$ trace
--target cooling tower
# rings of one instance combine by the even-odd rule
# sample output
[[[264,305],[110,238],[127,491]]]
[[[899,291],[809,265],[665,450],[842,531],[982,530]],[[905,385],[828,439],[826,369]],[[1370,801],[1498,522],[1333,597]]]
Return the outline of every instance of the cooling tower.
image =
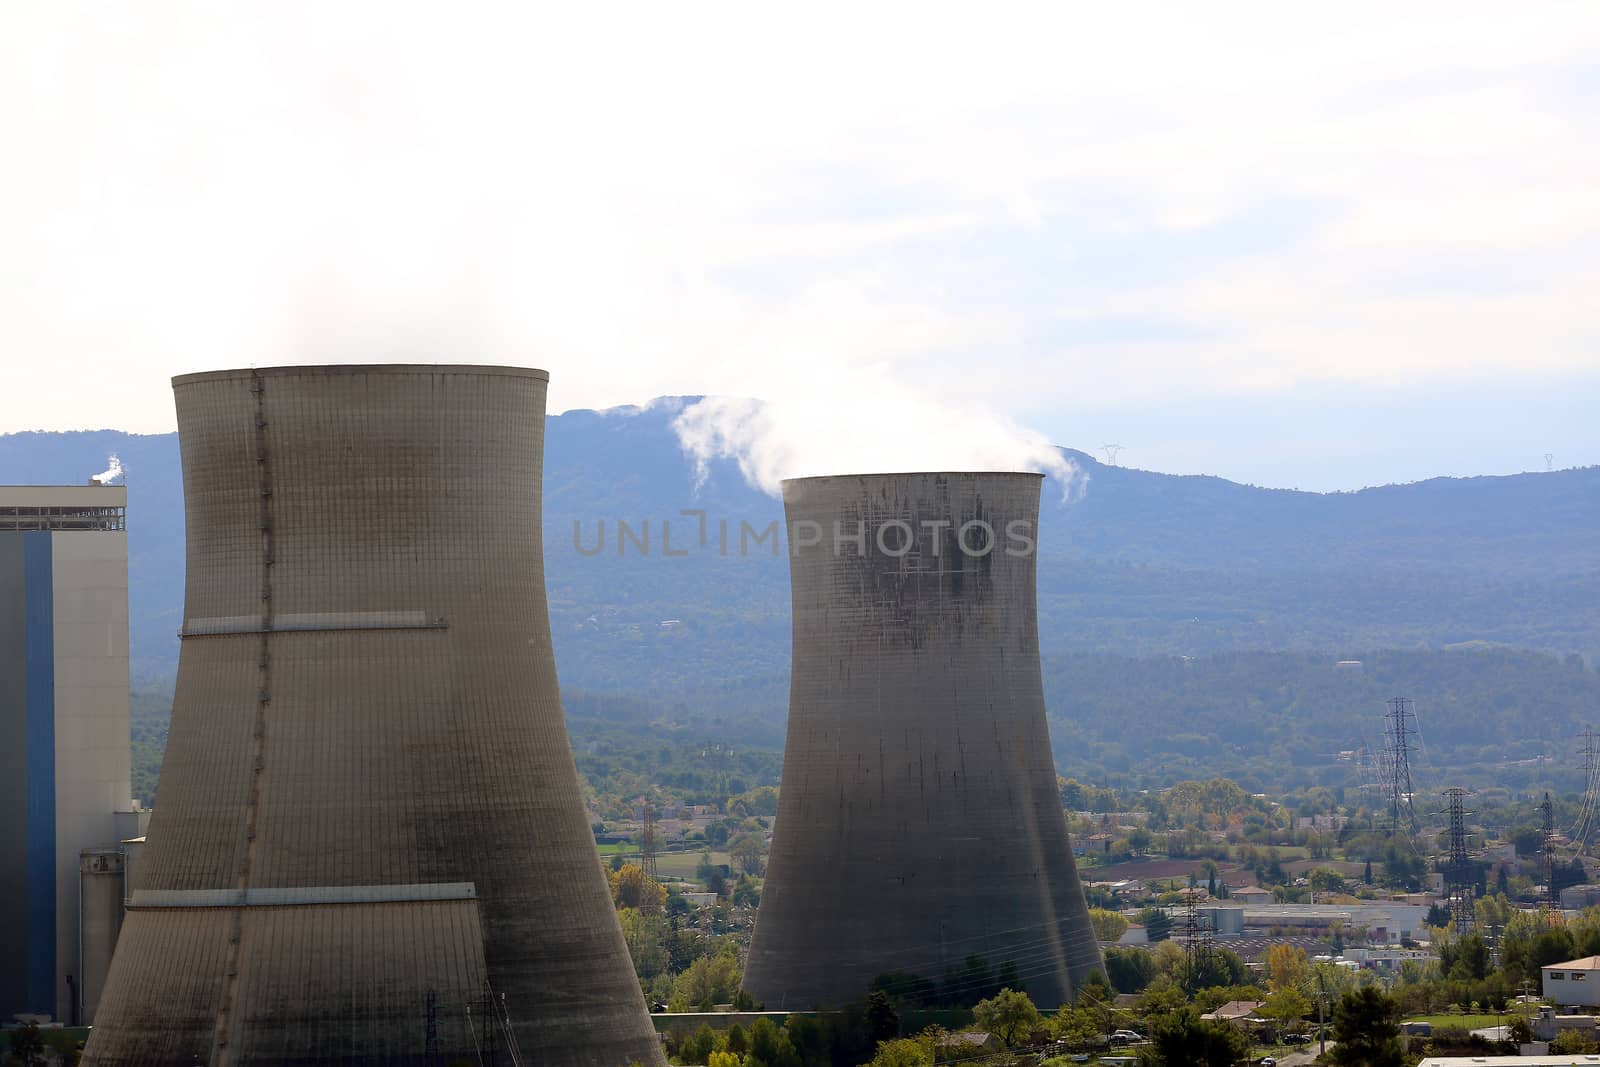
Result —
[[[334,366],[214,372],[174,379],[187,511],[187,582],[179,678],[157,803],[85,1064],[442,1064],[457,1060],[531,1063],[606,1067],[664,1062],[607,891],[582,803],[558,694],[544,588],[540,504],[546,373],[495,367]]]
[[[793,649],[790,713],[774,839],[744,984],[769,1009],[843,1005],[865,995],[878,976],[917,975],[955,995],[983,995],[967,964],[975,956],[994,974],[1011,973],[1042,1008],[1056,1006],[1101,962],[1068,839],[1047,732],[1037,638],[1035,553],[1041,476],[1030,474],[915,473],[795,479],[783,483],[791,550]]]

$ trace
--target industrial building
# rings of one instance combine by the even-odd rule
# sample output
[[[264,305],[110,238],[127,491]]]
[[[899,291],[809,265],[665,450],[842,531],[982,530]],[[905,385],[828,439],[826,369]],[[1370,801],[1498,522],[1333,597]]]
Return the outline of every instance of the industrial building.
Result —
[[[1555,963],[1541,967],[1541,993],[1545,999],[1555,1004],[1565,1006],[1600,1007],[1600,956],[1591,956],[1581,959]]]
[[[125,487],[92,483],[80,486],[0,486],[0,946],[0,1020],[25,1015],[71,1024],[90,1023],[120,917],[122,863],[117,842],[138,834],[141,817],[132,804],[130,782],[128,596]]]
[[[187,572],[181,655],[171,729],[155,808],[85,1064],[434,1064],[460,1060],[576,1065],[664,1062],[596,857],[562,714],[545,598],[540,506],[547,375],[530,369],[458,366],[324,366],[222,371],[174,379],[185,497]]]
[[[1049,743],[1038,653],[1035,554],[1042,476],[1012,473],[914,473],[795,479],[783,484],[789,530],[793,618],[791,702],[775,833],[743,986],[769,1009],[843,1005],[864,995],[877,977],[890,973],[917,976],[951,991],[977,968],[1012,976],[1042,1008],[1054,1008],[1101,962],[1070,845]]]

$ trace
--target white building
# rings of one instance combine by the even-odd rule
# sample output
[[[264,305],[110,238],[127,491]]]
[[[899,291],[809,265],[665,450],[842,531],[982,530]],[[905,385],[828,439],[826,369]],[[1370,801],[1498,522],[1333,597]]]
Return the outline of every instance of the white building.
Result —
[[[1545,998],[1558,1005],[1600,1007],[1600,955],[1554,964],[1541,968],[1542,992]]]

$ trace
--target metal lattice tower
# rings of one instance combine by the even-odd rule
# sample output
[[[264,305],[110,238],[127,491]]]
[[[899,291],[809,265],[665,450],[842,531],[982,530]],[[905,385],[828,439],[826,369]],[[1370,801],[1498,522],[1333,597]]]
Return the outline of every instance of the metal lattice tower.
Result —
[[[652,800],[647,797],[643,799],[642,826],[640,842],[641,848],[641,868],[644,874],[653,881],[658,880],[657,867],[657,827],[654,808]]]
[[[1211,951],[1212,920],[1209,916],[1201,916],[1198,911],[1196,901],[1197,894],[1192,887],[1186,895],[1185,918],[1186,989],[1191,995],[1200,988],[1200,983],[1206,980],[1209,970]]]
[[[1541,850],[1543,858],[1546,891],[1544,905],[1553,910],[1559,907],[1559,897],[1555,887],[1554,870],[1554,835],[1553,806],[1550,794],[1546,791],[1543,801],[1539,806],[1542,833],[1541,842]]]
[[[1410,762],[1410,736],[1415,719],[1409,698],[1398,696],[1387,701],[1389,710],[1386,716],[1387,763],[1391,834],[1399,835],[1402,825],[1413,834],[1417,831],[1417,819],[1413,804]]]
[[[1474,915],[1474,878],[1467,846],[1466,816],[1473,813],[1465,809],[1464,800],[1470,794],[1458,786],[1444,790],[1447,806],[1445,813],[1448,819],[1448,849],[1443,871],[1445,886],[1457,935],[1463,935],[1471,929]]]

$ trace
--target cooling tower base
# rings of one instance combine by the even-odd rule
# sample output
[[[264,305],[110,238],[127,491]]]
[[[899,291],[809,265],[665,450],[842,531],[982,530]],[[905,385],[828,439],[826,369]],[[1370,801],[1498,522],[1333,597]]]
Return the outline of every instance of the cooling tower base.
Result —
[[[462,900],[272,906],[134,907],[128,912],[113,965],[115,994],[101,1001],[96,1041],[81,1063],[106,1067],[151,1064],[429,1064],[474,1057],[474,1028],[483,1031],[486,970],[477,901]]]

